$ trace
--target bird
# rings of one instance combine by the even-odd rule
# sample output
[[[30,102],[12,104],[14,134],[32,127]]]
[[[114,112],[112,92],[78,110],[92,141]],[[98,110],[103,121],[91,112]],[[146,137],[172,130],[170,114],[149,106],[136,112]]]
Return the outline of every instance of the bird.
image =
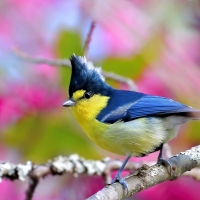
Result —
[[[106,83],[100,67],[95,67],[91,61],[87,61],[86,57],[78,56],[73,54],[70,59],[72,70],[68,93],[69,97],[63,104],[64,107],[70,107],[74,116],[88,137],[95,143],[106,150],[116,154],[126,156],[125,160],[111,183],[119,182],[124,188],[128,190],[128,186],[126,182],[122,177],[121,174],[125,166],[131,157],[142,157],[147,155],[156,151],[160,151],[156,162],[166,165],[171,170],[171,163],[163,157],[163,145],[177,136],[179,127],[187,122],[191,120],[200,120],[200,110],[191,107],[175,101],[171,99],[160,96],[155,96],[134,91],[115,89]]]

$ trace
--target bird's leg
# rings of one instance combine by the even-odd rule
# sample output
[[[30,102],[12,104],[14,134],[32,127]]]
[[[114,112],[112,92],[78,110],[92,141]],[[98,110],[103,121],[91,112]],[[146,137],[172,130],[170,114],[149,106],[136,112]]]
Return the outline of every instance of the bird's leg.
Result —
[[[163,145],[162,143],[160,150],[160,151],[157,162],[162,164],[166,166],[168,170],[168,172],[169,172],[171,176],[173,176],[172,173],[172,166],[170,162],[168,160],[164,159],[162,153],[163,155]]]
[[[123,187],[123,188],[127,190],[127,194],[128,192],[128,186],[126,182],[121,176],[121,174],[125,166],[131,157],[132,156],[127,156],[125,160],[117,173],[115,177],[112,181],[111,184],[112,184],[118,181]]]

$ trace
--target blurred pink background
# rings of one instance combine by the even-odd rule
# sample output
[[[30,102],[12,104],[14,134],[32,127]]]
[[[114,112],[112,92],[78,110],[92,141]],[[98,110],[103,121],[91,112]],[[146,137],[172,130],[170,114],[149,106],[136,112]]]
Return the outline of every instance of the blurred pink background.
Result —
[[[77,124],[70,111],[62,107],[62,103],[66,100],[68,87],[71,71],[67,68],[47,66],[46,64],[35,65],[21,60],[12,50],[17,49],[33,57],[42,57],[50,59],[67,58],[73,53],[81,55],[83,51],[83,47],[92,21],[97,22],[89,46],[88,57],[98,66],[102,66],[103,70],[110,71],[133,79],[141,92],[169,97],[196,108],[200,108],[200,2],[196,0],[190,1],[182,0],[163,1],[155,0],[146,1],[132,0],[127,1],[121,0],[93,1],[73,0],[45,1],[1,0],[0,5],[0,160],[5,160],[16,163],[24,163],[28,160],[38,163],[44,163],[55,156],[62,155],[66,156],[75,153],[89,159],[101,159],[107,156],[117,159],[125,159],[105,151],[98,147],[89,140]],[[47,199],[51,200],[78,199],[83,199],[91,195],[103,187],[103,179],[97,176],[93,177],[82,176],[75,178],[70,175],[65,175],[61,177],[47,177],[39,183],[34,196],[34,200]],[[182,177],[177,180],[160,184],[129,198],[141,200],[152,199],[165,199],[194,200],[199,199],[200,194],[199,189],[200,183],[188,177]],[[200,122],[192,122],[181,128],[179,136],[170,143],[173,153],[176,154],[200,143]],[[24,199],[27,182],[3,180],[0,184],[0,194],[1,200],[13,199],[17,200]],[[126,85],[110,81],[114,87],[129,89]],[[146,160],[156,160],[157,152],[142,159]]]

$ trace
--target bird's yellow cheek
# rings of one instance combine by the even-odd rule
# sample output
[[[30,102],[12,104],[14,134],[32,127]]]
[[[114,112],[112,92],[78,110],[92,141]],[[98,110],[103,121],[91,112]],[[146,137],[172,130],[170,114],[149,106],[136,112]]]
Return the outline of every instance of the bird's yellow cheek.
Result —
[[[81,100],[76,102],[76,105],[72,107],[72,109],[73,113],[80,124],[81,124],[82,121],[88,121],[88,122],[92,120],[96,119],[96,118],[101,111],[103,109],[106,107],[109,99],[110,98],[106,96],[102,96],[97,94],[97,95],[92,96],[90,99],[81,99]]]
[[[76,105],[72,107],[72,111],[76,119],[84,131],[88,136],[90,139],[97,143],[96,138],[97,138],[103,133],[105,128],[106,128],[106,125],[96,120],[96,118],[103,108],[105,108],[109,99],[109,97],[97,95],[95,95],[89,99],[82,99],[76,103]]]

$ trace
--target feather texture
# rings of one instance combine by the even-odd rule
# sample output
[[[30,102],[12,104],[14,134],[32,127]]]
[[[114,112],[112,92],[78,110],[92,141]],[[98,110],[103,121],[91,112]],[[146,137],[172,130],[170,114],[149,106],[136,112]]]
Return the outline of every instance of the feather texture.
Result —
[[[191,117],[189,116],[196,113],[200,113],[200,111],[180,103],[167,98],[156,96],[147,95],[140,93],[120,90],[116,90],[114,91],[113,91],[110,99],[106,108],[106,109],[102,110],[100,114],[98,115],[97,119],[102,122],[109,123],[114,123],[121,120],[125,122],[139,118],[151,116],[158,117],[164,117],[170,115],[179,115]],[[125,98],[125,102],[123,101]]]

